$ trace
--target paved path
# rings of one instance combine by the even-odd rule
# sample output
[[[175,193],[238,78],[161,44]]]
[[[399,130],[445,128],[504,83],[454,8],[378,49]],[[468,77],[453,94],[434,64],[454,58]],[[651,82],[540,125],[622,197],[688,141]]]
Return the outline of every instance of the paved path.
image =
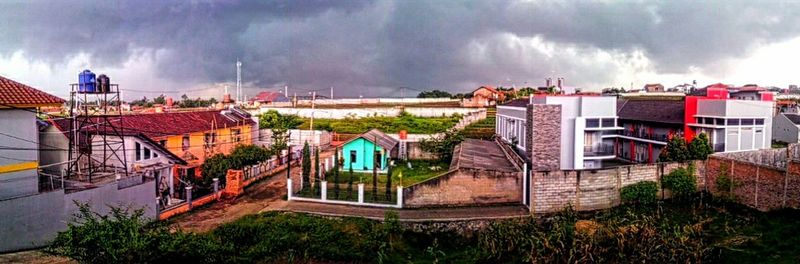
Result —
[[[383,220],[386,211],[397,211],[400,221],[406,222],[452,221],[486,219],[501,219],[523,217],[530,215],[528,209],[521,205],[496,206],[486,207],[468,207],[446,208],[422,209],[404,209],[400,210],[396,209],[339,205],[324,204],[309,202],[290,201],[286,206],[285,210],[319,215],[332,216],[353,216],[379,220]]]

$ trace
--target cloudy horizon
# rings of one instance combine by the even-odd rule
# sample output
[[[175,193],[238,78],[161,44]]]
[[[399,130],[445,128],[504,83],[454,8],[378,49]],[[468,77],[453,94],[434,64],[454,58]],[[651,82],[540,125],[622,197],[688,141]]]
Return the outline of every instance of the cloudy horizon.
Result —
[[[471,91],[481,85],[506,86],[541,86],[547,77],[564,77],[567,85],[593,91],[608,87],[638,88],[647,83],[661,83],[668,87],[697,80],[699,86],[716,82],[785,87],[796,82],[791,63],[800,60],[800,4],[785,2],[757,2],[735,1],[720,3],[677,1],[666,2],[628,1],[617,2],[465,1],[406,1],[388,0],[366,1],[218,1],[166,2],[148,1],[59,2],[13,1],[0,3],[0,74],[62,97],[83,68],[107,74],[123,88],[127,100],[160,94],[221,97],[223,87],[236,82],[235,60],[240,59],[246,96],[265,90],[279,91],[288,86],[291,94],[319,90],[326,94],[334,86],[336,97],[379,96],[396,97],[403,86],[407,96],[421,90],[443,89],[454,93]]]

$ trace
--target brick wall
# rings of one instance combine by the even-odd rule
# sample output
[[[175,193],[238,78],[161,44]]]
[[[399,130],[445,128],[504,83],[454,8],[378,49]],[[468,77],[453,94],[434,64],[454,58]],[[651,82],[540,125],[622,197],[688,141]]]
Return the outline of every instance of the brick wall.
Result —
[[[559,211],[571,204],[576,210],[584,211],[603,209],[613,207],[619,204],[621,199],[619,192],[622,187],[646,180],[660,183],[661,176],[676,168],[686,166],[680,163],[661,163],[659,164],[644,164],[597,170],[538,172],[533,173],[531,183],[531,210],[535,213],[547,213]],[[698,189],[705,188],[705,165],[701,162],[695,162],[695,173],[698,183]],[[669,196],[660,192],[659,197],[667,197]]]
[[[800,166],[797,161],[791,160],[785,163],[788,167],[788,174],[787,168],[771,166],[773,163],[763,164],[730,158],[728,156],[714,155],[709,158],[708,165],[708,191],[717,196],[728,193],[733,194],[731,198],[740,203],[762,211],[768,211],[786,207],[791,208],[798,208],[800,196]],[[717,179],[723,174],[728,176],[732,181],[732,187],[727,190],[721,190],[717,185]]]
[[[445,174],[432,179],[403,189],[404,207],[408,208],[431,207],[442,207],[469,206],[498,204],[521,203],[522,197],[522,172],[508,173],[461,168],[452,170]]]
[[[526,151],[531,161],[533,171],[552,171],[560,169],[561,146],[561,105],[528,105],[526,117],[527,121],[526,134]]]

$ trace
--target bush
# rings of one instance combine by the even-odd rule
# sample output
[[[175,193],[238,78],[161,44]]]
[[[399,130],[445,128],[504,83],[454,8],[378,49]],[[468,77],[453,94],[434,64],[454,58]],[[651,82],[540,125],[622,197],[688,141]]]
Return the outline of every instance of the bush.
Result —
[[[208,187],[212,184],[213,178],[218,178],[221,186],[224,186],[226,179],[227,171],[231,169],[241,169],[247,166],[254,165],[267,160],[272,154],[270,150],[254,145],[237,145],[231,153],[230,155],[218,154],[213,155],[211,158],[206,159],[201,167],[203,177],[200,181],[196,181],[195,184]]]
[[[668,174],[662,177],[662,185],[666,188],[672,191],[673,195],[677,197],[685,197],[690,195],[696,192],[696,180],[693,174],[693,167],[689,165],[689,168],[679,168],[675,169]]]
[[[620,191],[620,194],[623,201],[631,203],[644,204],[650,204],[656,201],[657,197],[658,187],[656,182],[650,181],[642,181],[637,183],[623,187]]]

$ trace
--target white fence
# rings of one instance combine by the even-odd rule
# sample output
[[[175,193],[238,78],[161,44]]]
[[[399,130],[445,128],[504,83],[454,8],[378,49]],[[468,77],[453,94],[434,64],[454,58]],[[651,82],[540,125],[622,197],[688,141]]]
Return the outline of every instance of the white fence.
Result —
[[[289,140],[288,144],[292,146],[302,146],[306,142],[313,146],[320,146],[325,147],[330,145],[332,140],[332,136],[330,132],[319,130],[306,130],[292,129],[287,132],[289,135]],[[272,129],[260,129],[255,143],[257,145],[265,147],[271,146],[272,142]]]
[[[344,205],[372,207],[391,208],[403,208],[403,190],[402,186],[396,186],[396,203],[391,204],[387,203],[386,204],[378,203],[371,203],[365,202],[364,184],[362,183],[358,184],[358,192],[357,201],[351,201],[328,199],[327,181],[321,181],[319,198],[313,197],[301,197],[295,196],[295,192],[293,190],[292,179],[288,178],[287,181],[287,199],[290,201],[299,201],[320,203]]]
[[[453,114],[466,115],[474,112],[485,111],[485,109],[450,107],[406,107],[402,108],[396,107],[373,107],[359,108],[331,109],[319,108],[315,109],[307,108],[291,108],[269,107],[263,107],[256,110],[250,110],[251,114],[257,115],[268,111],[273,110],[285,115],[295,115],[306,118],[320,118],[333,119],[360,118],[378,116],[399,116],[403,110],[411,115],[421,117],[435,117],[452,116]]]

